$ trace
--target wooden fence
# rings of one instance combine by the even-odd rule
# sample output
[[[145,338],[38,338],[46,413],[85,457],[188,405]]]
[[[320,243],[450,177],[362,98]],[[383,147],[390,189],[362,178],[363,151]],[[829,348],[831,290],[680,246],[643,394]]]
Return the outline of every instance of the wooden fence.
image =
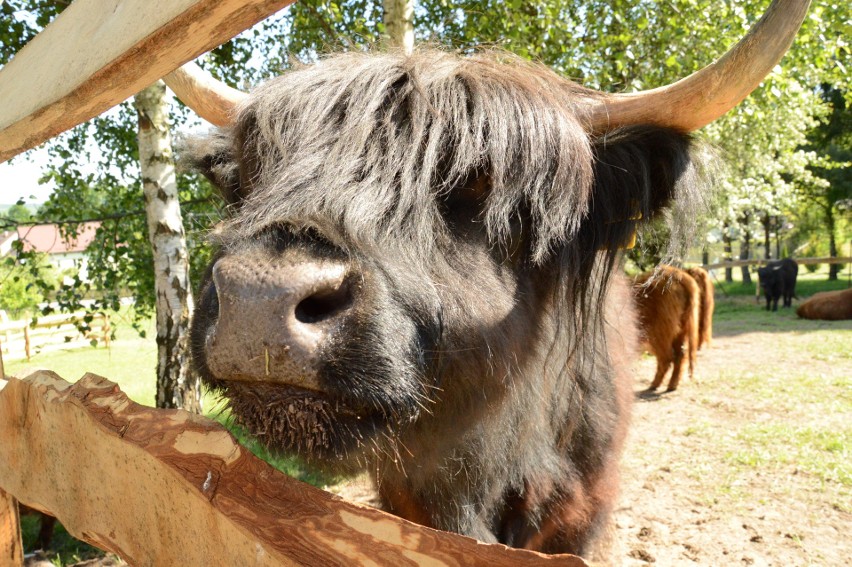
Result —
[[[750,259],[748,260],[732,260],[703,265],[701,267],[708,270],[731,268],[745,266],[762,266],[773,260]],[[827,257],[815,258],[809,257],[807,258],[792,258],[800,265],[835,264],[845,264],[852,263],[852,257]]]
[[[76,314],[62,314],[40,317],[34,324],[30,320],[0,321],[0,351],[11,358],[22,358],[31,359],[33,353],[44,349],[51,350],[58,348],[77,346],[93,341],[102,342],[105,346],[109,346],[111,329],[108,315],[102,313],[90,315],[78,313]]]
[[[185,565],[443,565],[447,566],[486,565],[497,567],[553,566],[576,567],[587,565],[578,557],[567,555],[545,555],[495,544],[487,545],[466,537],[423,527],[370,507],[352,503],[291,478],[275,470],[245,449],[217,422],[180,410],[157,410],[131,402],[114,383],[89,373],[73,386],[50,371],[40,371],[23,380],[0,381],[0,487],[29,506],[57,517],[71,534],[98,547],[115,552],[134,566]],[[17,514],[7,512],[2,518],[4,499],[0,497],[0,537],[16,530]],[[0,566],[7,557],[8,543],[0,540]]]

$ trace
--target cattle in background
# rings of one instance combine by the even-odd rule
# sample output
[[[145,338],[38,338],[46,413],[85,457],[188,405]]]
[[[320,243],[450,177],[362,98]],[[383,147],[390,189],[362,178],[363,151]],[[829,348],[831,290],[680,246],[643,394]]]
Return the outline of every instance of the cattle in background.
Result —
[[[34,544],[34,549],[45,551],[49,549],[52,540],[54,528],[56,524],[56,517],[40,512],[22,504],[19,504],[20,516],[28,515],[37,516],[39,519],[39,531]]]
[[[759,285],[765,296],[767,310],[777,311],[779,299],[783,298],[783,307],[791,307],[792,299],[795,295],[795,288],[798,270],[798,265],[794,260],[787,258],[770,262],[765,266],[758,269]]]
[[[411,55],[346,53],[298,68],[244,95],[183,74],[169,83],[183,101],[226,127],[195,143],[190,153],[197,167],[219,186],[233,216],[215,232],[220,248],[203,284],[191,332],[194,364],[206,382],[228,398],[235,420],[268,445],[330,470],[371,472],[384,508],[412,521],[491,542],[544,551],[587,554],[615,502],[619,455],[628,424],[635,322],[628,289],[615,268],[641,217],[649,220],[668,202],[695,194],[689,132],[717,118],[741,100],[777,62],[798,27],[805,5],[780,0],[724,61],[668,88],[621,96],[587,90],[538,65],[498,52],[461,56],[426,50]],[[771,37],[773,50],[754,49]]]
[[[796,313],[798,317],[806,319],[827,320],[843,320],[852,319],[852,289],[845,290],[822,292],[817,293],[805,301],[797,308]]]
[[[708,272],[700,267],[692,267],[685,270],[696,282],[699,287],[701,299],[700,305],[698,349],[705,345],[709,347],[712,341],[712,323],[715,306],[714,289],[714,285]]]
[[[667,391],[676,391],[682,376],[684,358],[688,365],[690,379],[694,377],[694,368],[699,339],[701,292],[698,284],[688,273],[675,267],[662,265],[652,272],[641,275],[634,281],[632,289],[638,316],[641,343],[657,359],[655,377],[647,390],[653,391],[660,387],[670,368],[671,376],[668,382]]]

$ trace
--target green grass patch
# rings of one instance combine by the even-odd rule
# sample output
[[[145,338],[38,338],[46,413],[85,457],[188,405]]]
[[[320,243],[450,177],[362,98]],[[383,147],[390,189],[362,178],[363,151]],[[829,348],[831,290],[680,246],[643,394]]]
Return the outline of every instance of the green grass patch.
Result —
[[[72,565],[105,556],[103,551],[77,539],[68,533],[61,523],[57,522],[54,529],[49,551],[46,551],[46,556],[50,562],[58,567],[66,565]],[[40,516],[34,515],[21,516],[22,542],[26,553],[31,553],[34,549],[40,526]]]
[[[136,338],[132,340],[122,340],[114,341],[109,348],[103,346],[37,353],[30,361],[22,360],[5,361],[7,374],[22,377],[37,369],[50,369],[69,382],[75,382],[88,372],[103,376],[118,384],[131,399],[141,404],[149,406],[154,406],[156,387],[156,367],[157,347],[155,341]]]
[[[836,483],[848,488],[852,486],[852,461],[850,457],[850,448],[852,441],[852,426],[829,429],[809,426],[801,426],[784,423],[764,423],[745,426],[738,431],[735,438],[739,448],[730,452],[726,456],[729,461],[748,467],[773,468],[778,465],[794,466],[798,470],[814,475],[822,481]]]

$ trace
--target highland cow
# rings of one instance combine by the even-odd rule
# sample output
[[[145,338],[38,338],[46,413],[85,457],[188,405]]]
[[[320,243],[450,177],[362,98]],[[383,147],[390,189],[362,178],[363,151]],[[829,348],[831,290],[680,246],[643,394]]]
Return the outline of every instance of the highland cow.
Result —
[[[698,284],[687,272],[671,266],[659,266],[654,272],[641,275],[633,283],[633,293],[637,310],[642,344],[655,356],[657,362],[655,376],[648,390],[653,391],[660,387],[670,368],[672,372],[666,390],[670,392],[676,390],[682,377],[684,357],[688,364],[690,378],[694,378],[694,368],[699,339],[701,293]]]
[[[798,317],[806,319],[823,320],[843,320],[852,319],[852,289],[845,290],[822,292],[817,293],[805,301],[797,308],[796,313]]]
[[[635,326],[628,289],[619,272],[620,249],[631,242],[639,217],[649,219],[673,199],[686,200],[697,191],[688,134],[735,105],[776,62],[787,45],[775,45],[780,51],[740,78],[737,57],[662,94],[618,96],[587,90],[542,67],[499,52],[464,57],[426,50],[411,55],[347,53],[287,73],[244,96],[218,88],[212,103],[184,85],[193,75],[173,75],[170,84],[184,101],[224,127],[190,149],[194,163],[220,187],[233,215],[214,234],[220,248],[204,283],[191,332],[194,364],[207,383],[228,397],[235,420],[272,448],[302,456],[311,465],[337,471],[370,471],[385,509],[421,524],[507,545],[553,552],[587,553],[612,508],[617,490],[617,465],[628,422]],[[697,77],[720,87],[720,104],[685,100]],[[742,44],[748,52],[761,37],[794,36],[798,23],[789,32],[758,26]],[[727,66],[733,82],[713,78]]]
[[[715,306],[714,289],[714,285],[707,271],[700,267],[692,267],[685,270],[698,284],[700,292],[700,310],[698,335],[699,333],[697,349],[701,349],[705,345],[709,347],[712,341],[712,323]]]

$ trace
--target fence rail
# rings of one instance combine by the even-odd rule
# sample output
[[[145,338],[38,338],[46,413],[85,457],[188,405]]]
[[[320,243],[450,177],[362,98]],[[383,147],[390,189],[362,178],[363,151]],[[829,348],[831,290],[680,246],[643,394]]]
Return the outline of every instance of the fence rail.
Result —
[[[20,320],[0,322],[0,352],[4,352],[11,358],[24,358],[30,360],[34,350],[51,349],[80,345],[95,340],[109,347],[111,329],[108,315],[102,313],[91,315],[80,313],[63,314],[40,317],[35,323],[27,320]],[[80,326],[87,326],[81,333]]]
[[[114,383],[89,373],[72,386],[50,371],[39,371],[23,380],[0,382],[0,488],[26,505],[57,517],[72,535],[118,554],[132,565],[356,565],[534,567],[586,567],[584,560],[571,555],[550,555],[479,542],[470,538],[424,527],[367,506],[351,503],[278,472],[242,447],[219,423],[184,411],[147,408],[130,401]],[[87,473],[96,465],[98,475]]]
[[[701,267],[707,270],[757,265],[763,265],[774,260],[756,259],[750,259],[748,260],[733,260],[702,265]],[[841,264],[852,263],[852,257],[826,257],[816,258],[810,257],[808,258],[792,258],[800,265],[829,264]]]

